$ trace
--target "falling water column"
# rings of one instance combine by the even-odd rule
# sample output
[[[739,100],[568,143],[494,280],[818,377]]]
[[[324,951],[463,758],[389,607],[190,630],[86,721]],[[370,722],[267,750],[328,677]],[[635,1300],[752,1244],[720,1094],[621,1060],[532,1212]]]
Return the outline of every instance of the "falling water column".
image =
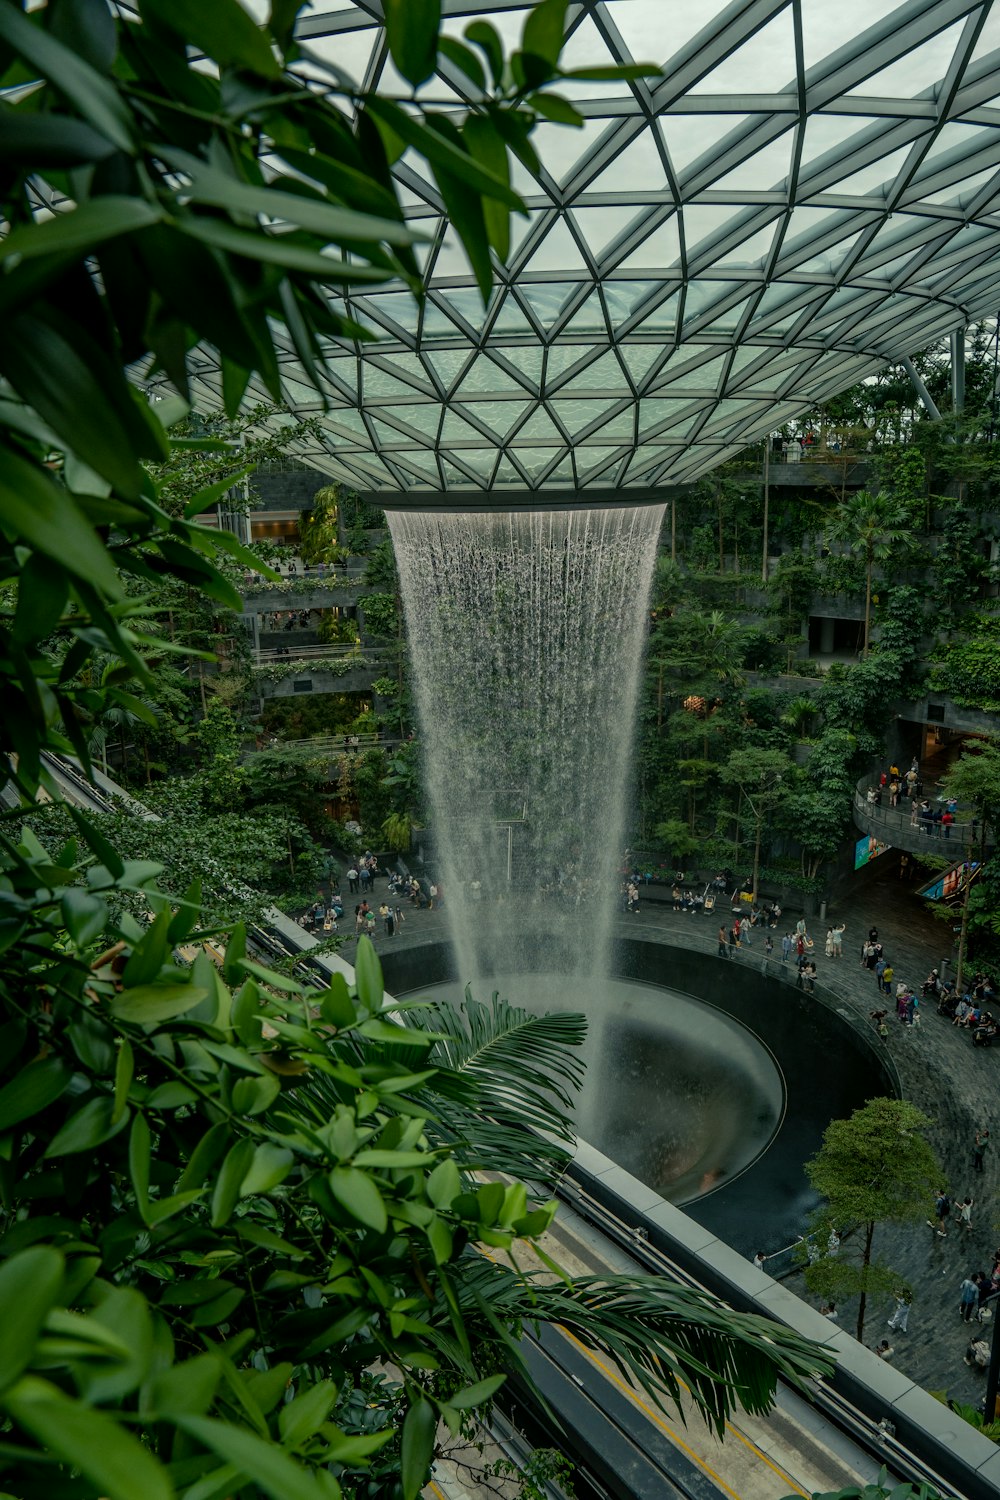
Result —
[[[572,977],[607,974],[631,763],[634,723],[652,573],[664,507],[453,514],[414,511],[389,513],[407,622],[438,861],[462,979],[487,981],[498,972],[540,967]]]

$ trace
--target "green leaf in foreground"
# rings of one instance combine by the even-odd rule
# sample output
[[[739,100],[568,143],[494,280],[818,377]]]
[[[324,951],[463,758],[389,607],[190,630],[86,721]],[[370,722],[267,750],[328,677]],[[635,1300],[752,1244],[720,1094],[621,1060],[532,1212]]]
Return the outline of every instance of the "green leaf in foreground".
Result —
[[[68,1398],[48,1383],[31,1377],[21,1380],[2,1402],[11,1417],[57,1458],[81,1471],[107,1500],[174,1500],[174,1489],[164,1469],[144,1447],[108,1415],[90,1406]]]

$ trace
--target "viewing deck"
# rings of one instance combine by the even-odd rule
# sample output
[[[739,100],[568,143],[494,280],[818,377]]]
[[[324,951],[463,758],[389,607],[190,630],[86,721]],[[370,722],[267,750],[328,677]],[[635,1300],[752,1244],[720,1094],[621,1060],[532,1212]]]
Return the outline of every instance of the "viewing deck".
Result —
[[[936,856],[954,863],[964,856],[977,854],[983,847],[983,831],[981,823],[971,817],[968,809],[960,809],[948,831],[939,823],[929,825],[925,820],[915,825],[912,821],[911,802],[902,799],[898,808],[889,807],[888,791],[883,790],[881,803],[873,804],[868,801],[867,792],[872,783],[870,778],[863,778],[855,789],[853,800],[853,820],[860,830],[895,848],[923,856]],[[935,794],[927,798],[932,808],[943,806],[943,799]],[[995,840],[989,832],[985,841],[985,851],[992,852]]]

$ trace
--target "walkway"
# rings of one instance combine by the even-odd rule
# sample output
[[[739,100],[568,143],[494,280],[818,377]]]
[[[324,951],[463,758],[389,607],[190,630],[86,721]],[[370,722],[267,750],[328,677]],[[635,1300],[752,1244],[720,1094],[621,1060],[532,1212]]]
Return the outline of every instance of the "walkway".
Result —
[[[933,1006],[925,1006],[921,1025],[911,1030],[892,1024],[886,1045],[895,1060],[905,1095],[933,1119],[929,1137],[943,1166],[952,1199],[970,1194],[977,1200],[972,1233],[962,1236],[953,1228],[943,1241],[923,1225],[882,1227],[876,1233],[876,1248],[880,1258],[906,1275],[915,1292],[908,1335],[893,1335],[897,1366],[924,1387],[974,1404],[983,1394],[983,1378],[962,1363],[970,1331],[958,1315],[958,1286],[968,1271],[989,1270],[1000,1233],[995,1223],[1000,1163],[1000,1108],[997,1103],[1000,1049],[974,1049],[970,1037],[937,1015]],[[826,960],[819,941],[816,950],[820,985],[864,1023],[879,1000],[873,975],[860,966],[860,942],[875,924],[899,979],[917,985],[952,951],[950,931],[896,875],[896,862],[887,856],[884,869],[859,894],[840,901],[828,916],[846,924],[844,959]],[[620,917],[621,931],[648,939],[673,942],[715,953],[717,921],[673,912],[669,906],[640,901],[639,915]],[[448,938],[446,913],[407,909],[405,924],[399,937],[376,936],[376,948],[438,942]],[[981,1177],[972,1172],[970,1147],[977,1126],[988,1126],[995,1144]],[[876,1300],[869,1308],[864,1341],[872,1347],[885,1334],[890,1305]],[[742,952],[736,964],[761,964],[763,938],[755,935],[753,948]],[[852,1332],[857,1308],[845,1302],[839,1326]],[[810,1301],[799,1272],[790,1278],[789,1287]],[[352,936],[342,952],[352,962],[356,944]],[[376,909],[386,885],[379,880],[375,892]],[[781,961],[770,961],[776,977],[781,978]],[[834,1063],[817,1059],[817,1068]]]

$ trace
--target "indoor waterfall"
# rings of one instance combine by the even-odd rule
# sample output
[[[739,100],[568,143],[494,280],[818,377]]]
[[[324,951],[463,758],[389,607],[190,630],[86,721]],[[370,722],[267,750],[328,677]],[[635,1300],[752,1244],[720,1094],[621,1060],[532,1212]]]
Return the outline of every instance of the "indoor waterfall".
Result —
[[[453,513],[414,510],[389,512],[409,635],[436,862],[463,981],[541,966],[570,977],[607,975],[631,765],[633,733],[651,582],[663,507]]]

